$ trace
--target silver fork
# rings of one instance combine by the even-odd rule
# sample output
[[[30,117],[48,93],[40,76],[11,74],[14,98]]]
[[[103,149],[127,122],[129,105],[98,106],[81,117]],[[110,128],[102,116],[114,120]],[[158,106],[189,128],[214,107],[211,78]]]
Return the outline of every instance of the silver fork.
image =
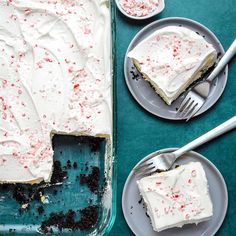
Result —
[[[158,152],[153,153],[148,156],[140,163],[134,168],[134,171],[137,176],[141,177],[155,173],[158,171],[164,171],[169,170],[177,159],[178,158],[187,152],[194,149],[199,146],[225,133],[235,128],[236,128],[236,116],[235,116],[203,135],[184,146],[180,148],[173,152],[158,154],[156,153]]]
[[[181,118],[186,119],[186,122],[190,120],[200,109],[204,104],[210,92],[212,82],[228,63],[236,53],[236,39],[235,39],[229,48],[210,75],[206,80],[201,82],[197,84],[193,87],[191,89],[187,94],[183,101],[182,102],[177,112],[177,113]]]

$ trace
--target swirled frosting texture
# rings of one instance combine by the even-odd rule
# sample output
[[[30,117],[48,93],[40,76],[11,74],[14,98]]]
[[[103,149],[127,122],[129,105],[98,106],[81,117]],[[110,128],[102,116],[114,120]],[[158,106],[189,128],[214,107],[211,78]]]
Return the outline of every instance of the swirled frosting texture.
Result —
[[[188,28],[176,26],[168,26],[158,30],[157,30],[141,42],[132,50],[128,53],[128,57],[134,59],[138,64],[138,69],[144,74],[146,79],[150,81],[155,88],[158,94],[161,95],[168,105],[170,105],[190,84],[201,76],[203,72],[213,65],[216,60],[217,54],[213,46],[206,41],[203,37]]]
[[[51,139],[53,133],[85,135],[93,136],[110,135],[112,131],[111,102],[111,94],[110,31],[110,12],[107,1],[97,0],[81,0],[77,1],[63,0],[52,1],[40,0],[0,0],[0,131],[0,182],[38,182],[42,180],[49,181],[52,172],[53,154]]]

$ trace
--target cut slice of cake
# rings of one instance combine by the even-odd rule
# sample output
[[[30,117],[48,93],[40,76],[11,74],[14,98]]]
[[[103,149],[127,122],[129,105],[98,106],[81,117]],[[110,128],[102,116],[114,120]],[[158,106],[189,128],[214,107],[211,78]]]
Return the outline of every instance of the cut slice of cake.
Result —
[[[204,38],[197,33],[187,28],[178,26],[168,26],[154,32],[149,36],[137,45],[134,49],[129,52],[127,56],[133,60],[133,62],[137,68],[142,74],[145,80],[149,81],[156,91],[168,105],[178,98],[180,94],[186,90],[193,82],[201,77],[203,73],[213,66],[217,58],[217,53],[213,46],[207,42]]]
[[[192,162],[169,171],[155,174],[141,179],[142,180],[137,181],[138,187],[143,198],[147,208],[147,212],[150,217],[153,228],[157,232],[174,227],[181,227],[185,224],[195,223],[196,224],[203,221],[209,220],[213,213],[213,208],[209,192],[207,179],[201,163],[197,162]]]

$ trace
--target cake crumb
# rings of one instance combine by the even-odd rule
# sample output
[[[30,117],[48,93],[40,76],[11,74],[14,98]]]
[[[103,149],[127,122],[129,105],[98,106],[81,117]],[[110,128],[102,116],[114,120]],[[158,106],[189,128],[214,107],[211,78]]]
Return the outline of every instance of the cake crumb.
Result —
[[[71,166],[71,162],[72,161],[68,160],[66,165],[68,169],[71,169],[72,165]]]
[[[82,185],[86,184],[89,188],[91,192],[96,193],[98,193],[99,187],[100,170],[99,168],[94,166],[93,168],[92,166],[92,170],[91,174],[86,175],[84,174],[80,174],[80,184]]]
[[[61,163],[61,162],[56,160],[55,162],[54,160],[54,164],[53,167],[54,165],[53,173],[51,179],[51,183],[54,184],[58,183],[62,183],[67,176],[67,172],[62,170]]]
[[[41,215],[45,212],[43,206],[41,206],[37,208],[37,210],[39,214],[40,215]]]
[[[77,169],[78,165],[77,162],[74,162],[73,164],[73,168],[76,169]]]

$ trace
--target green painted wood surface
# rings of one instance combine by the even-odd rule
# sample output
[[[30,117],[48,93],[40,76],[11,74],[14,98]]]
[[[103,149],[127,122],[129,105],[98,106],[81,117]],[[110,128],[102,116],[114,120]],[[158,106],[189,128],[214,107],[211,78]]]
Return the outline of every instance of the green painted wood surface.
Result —
[[[227,49],[236,36],[236,0],[166,0],[166,9],[159,15],[150,20],[139,22],[130,20],[117,11],[117,74],[118,118],[118,178],[117,217],[113,228],[109,235],[114,236],[126,236],[133,235],[126,223],[124,219],[121,207],[121,201],[123,186],[128,175],[133,166],[143,157],[155,150],[168,147],[177,147],[182,145],[198,136],[236,114],[236,58],[232,61],[229,67],[229,74],[227,86],[223,95],[215,106],[203,115],[187,124],[180,122],[176,122],[160,119],[150,114],[140,107],[130,94],[126,86],[123,73],[123,61],[126,50],[130,42],[137,32],[150,22],[161,18],[177,16],[190,18],[203,24],[213,31],[222,43],[225,49]],[[222,226],[217,235],[236,235],[236,130],[197,149],[197,151],[205,156],[214,163],[221,172],[224,177],[228,187],[229,199],[229,206],[226,218]]]

